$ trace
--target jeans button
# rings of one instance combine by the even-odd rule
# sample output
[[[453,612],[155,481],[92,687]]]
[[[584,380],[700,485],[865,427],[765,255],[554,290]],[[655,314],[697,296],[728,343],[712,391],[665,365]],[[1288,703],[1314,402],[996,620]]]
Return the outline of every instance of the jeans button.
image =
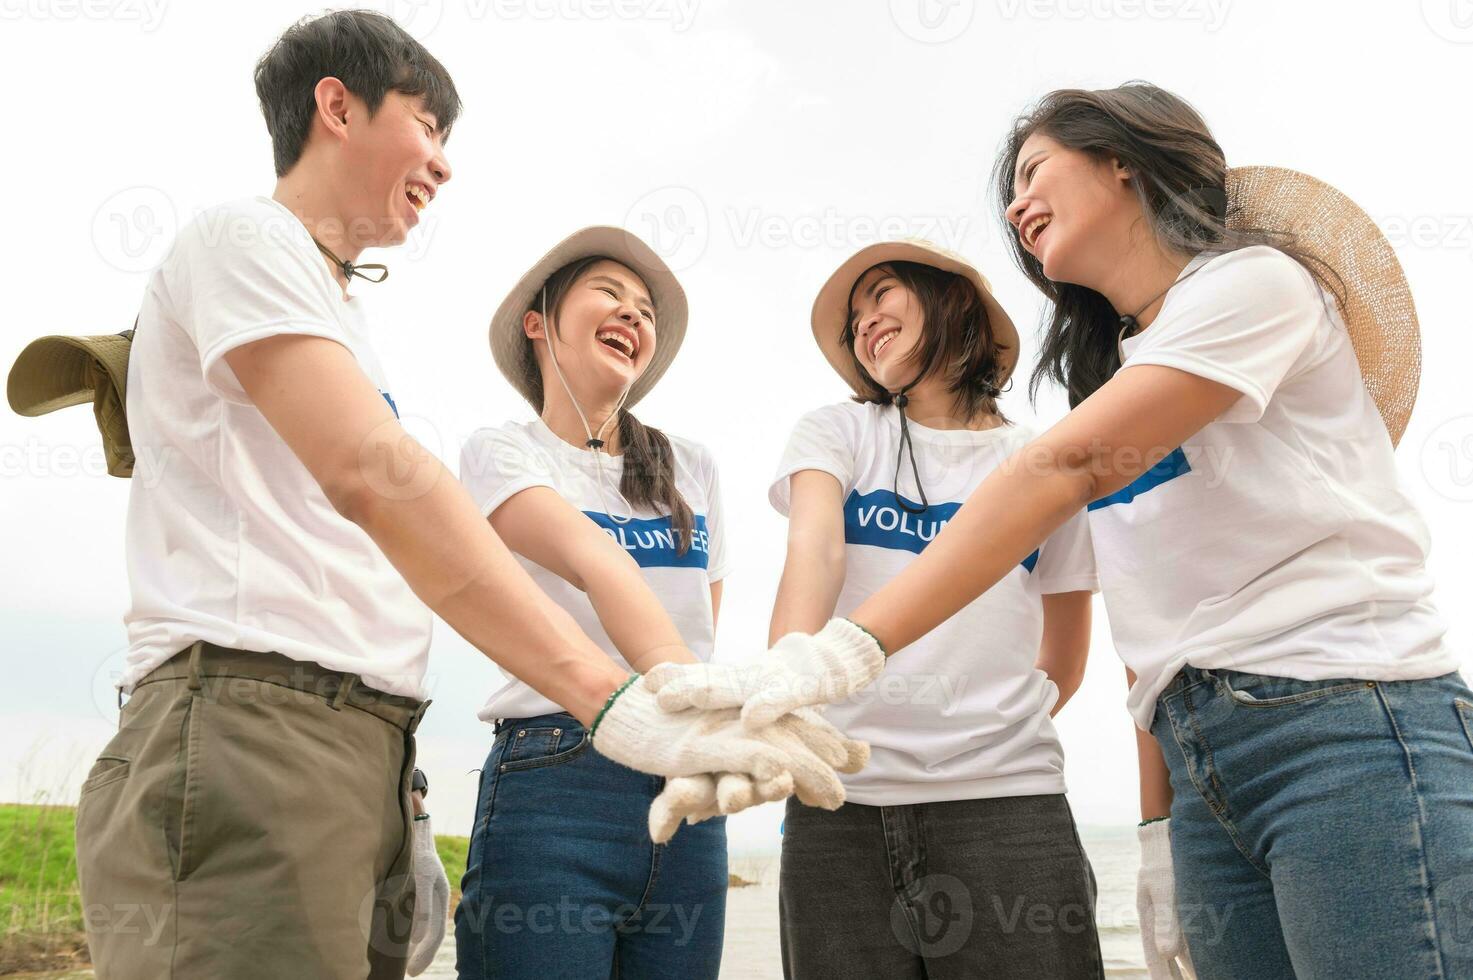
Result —
[[[561,735],[563,729],[559,728],[555,728],[553,731],[553,735],[557,736]]]
[[[523,730],[519,730],[517,733],[517,737],[524,737],[527,731]]]

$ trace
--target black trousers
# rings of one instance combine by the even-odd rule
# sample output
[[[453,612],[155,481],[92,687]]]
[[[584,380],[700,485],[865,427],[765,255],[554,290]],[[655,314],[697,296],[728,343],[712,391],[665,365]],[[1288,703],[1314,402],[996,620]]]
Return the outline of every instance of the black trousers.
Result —
[[[1001,980],[1098,980],[1104,976],[1095,918],[1096,883],[1064,795],[1057,794],[886,806],[847,803],[835,812],[807,807],[790,798],[787,803],[780,873],[780,925],[784,975],[791,980],[940,980],[952,978],[997,978]]]

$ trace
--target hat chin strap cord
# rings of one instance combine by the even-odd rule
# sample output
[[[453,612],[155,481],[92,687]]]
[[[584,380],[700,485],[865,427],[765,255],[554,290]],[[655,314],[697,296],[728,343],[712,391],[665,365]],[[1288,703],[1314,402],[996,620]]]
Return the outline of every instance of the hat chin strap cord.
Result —
[[[907,513],[916,514],[924,513],[929,504],[920,480],[912,442],[908,429],[905,409],[908,402],[907,392],[919,381],[919,376],[900,389],[893,398],[899,413],[901,432],[892,491],[898,506]],[[919,509],[910,507],[898,493],[898,481],[902,459],[908,448],[914,480],[922,505]]]
[[[633,519],[633,508],[616,486],[614,492],[623,502],[629,516],[616,516],[609,508],[604,494],[606,478],[603,463],[604,432],[610,422],[616,418],[633,384],[626,385],[612,411],[601,426],[597,436],[594,435],[583,411],[561,371],[556,355],[546,310],[546,290],[544,285],[541,295],[541,313],[550,357],[556,373],[580,419],[588,437],[585,445],[593,454],[596,470],[596,486],[600,504],[609,518],[616,523],[625,524]]]

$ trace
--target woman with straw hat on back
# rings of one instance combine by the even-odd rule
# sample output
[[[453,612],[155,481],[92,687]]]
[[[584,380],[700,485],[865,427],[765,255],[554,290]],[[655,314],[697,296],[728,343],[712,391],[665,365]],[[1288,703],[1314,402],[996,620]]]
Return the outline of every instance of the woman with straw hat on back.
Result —
[[[644,242],[623,229],[591,226],[565,238],[524,275],[492,318],[491,343],[498,367],[539,417],[477,430],[462,448],[460,477],[486,517],[538,583],[617,663],[639,672],[661,663],[692,663],[711,656],[722,582],[730,567],[716,466],[709,452],[696,442],[646,426],[629,412],[672,363],[686,328],[686,297],[672,273]],[[708,820],[678,831],[651,804],[667,782],[622,766],[589,749],[598,721],[588,728],[527,684],[510,677],[478,713],[497,733],[484,766],[455,932],[461,978],[715,978],[721,959],[727,879],[725,821],[720,811],[797,793],[816,806],[832,808],[842,801],[842,788],[826,763],[853,769],[864,762],[864,747],[844,739],[817,715],[786,720],[763,733],[811,763],[765,784],[731,774],[670,780],[668,798],[699,802]],[[801,735],[819,754],[805,753],[791,741]]]
[[[1035,378],[1065,383],[1074,410],[981,484],[922,556],[848,615],[878,638],[873,649],[837,652],[824,633],[789,640],[778,663],[650,679],[661,705],[741,703],[753,723],[817,699],[787,692],[822,689],[838,697],[882,670],[885,654],[907,647],[999,580],[1055,529],[1086,507],[1112,632],[1132,683],[1127,704],[1138,726],[1142,814],[1138,901],[1147,963],[1153,978],[1196,974],[1206,979],[1473,977],[1473,943],[1464,918],[1473,898],[1473,699],[1430,593],[1427,527],[1399,482],[1393,453],[1415,396],[1418,355],[1416,316],[1396,258],[1374,222],[1343,195],[1305,175],[1274,168],[1230,169],[1202,118],[1178,96],[1141,82],[1103,91],[1053,91],[1017,121],[996,167],[999,202],[1020,267],[1047,297],[1047,332]]]

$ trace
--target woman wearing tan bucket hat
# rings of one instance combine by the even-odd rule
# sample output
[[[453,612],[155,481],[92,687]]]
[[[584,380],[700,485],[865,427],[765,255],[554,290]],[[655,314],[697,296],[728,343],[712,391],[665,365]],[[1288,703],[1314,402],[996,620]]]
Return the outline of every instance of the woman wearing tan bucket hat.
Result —
[[[1333,187],[1279,168],[1230,169],[1200,115],[1177,96],[1141,82],[1103,91],[1053,91],[1017,120],[996,166],[996,185],[1019,265],[1046,297],[1047,333],[1034,379],[1065,383],[1073,411],[984,481],[924,554],[848,616],[891,652],[908,647],[996,583],[1083,506],[1087,510],[1113,638],[1132,680],[1128,705],[1139,729],[1143,826],[1138,901],[1147,964],[1152,978],[1196,975],[1207,979],[1473,977],[1473,943],[1461,919],[1473,898],[1473,698],[1431,598],[1426,525],[1398,481],[1393,452],[1415,397],[1419,355],[1415,310],[1393,252],[1374,222]],[[836,654],[824,630],[789,642],[773,664],[652,681],[660,705],[740,703],[756,719],[872,680],[873,652]]]
[[[1064,794],[1063,754],[1051,719],[1081,682],[1088,649],[1091,593],[1098,589],[1087,522],[1080,513],[992,587],[912,646],[886,677],[827,709],[827,720],[871,743],[871,762],[845,779],[846,805],[830,813],[789,800],[785,814],[780,885],[780,921],[784,968],[790,978],[935,976],[1104,977],[1094,914],[1094,879]],[[816,630],[832,617],[845,615],[917,558],[985,476],[1031,439],[1031,432],[1007,420],[996,403],[1019,358],[1018,334],[982,275],[962,257],[923,241],[892,241],[858,249],[822,286],[813,307],[812,328],[817,344],[855,396],[803,414],[792,431],[768,494],[773,507],[789,518],[787,557],[768,633],[780,655],[789,632]],[[1042,932],[1013,929],[983,909],[1012,907],[1019,898],[1059,909],[1063,927]],[[935,913],[941,905],[973,910],[956,918]],[[898,930],[891,918],[897,909],[907,918]]]
[[[489,338],[498,367],[539,416],[476,431],[462,449],[460,478],[494,528],[538,584],[620,667],[639,672],[661,663],[693,663],[711,656],[722,584],[730,566],[715,461],[701,444],[645,426],[629,411],[667,371],[683,339],[687,317],[685,292],[663,261],[642,240],[621,228],[594,226],[563,239],[522,277],[493,316]],[[763,783],[732,773],[657,780],[589,750],[599,726],[585,727],[556,703],[513,676],[478,713],[498,733],[484,766],[456,926],[458,972],[464,980],[607,976],[715,978],[721,962],[727,873],[724,811],[797,793],[818,807],[836,808],[844,796],[830,764],[853,770],[868,756],[814,713],[784,718],[761,734],[790,750],[791,774]],[[698,819],[678,831],[668,805],[677,800]],[[532,919],[537,909],[547,909],[553,938]]]

